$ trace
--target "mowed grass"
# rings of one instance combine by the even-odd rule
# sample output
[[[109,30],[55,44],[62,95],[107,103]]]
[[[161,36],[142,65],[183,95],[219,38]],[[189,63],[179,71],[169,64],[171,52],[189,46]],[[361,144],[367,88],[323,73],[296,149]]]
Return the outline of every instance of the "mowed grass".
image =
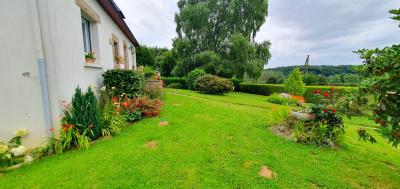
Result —
[[[313,145],[297,144],[270,133],[267,129],[272,119],[273,109],[254,107],[256,101],[266,107],[270,106],[262,96],[234,93],[224,96],[204,95],[189,91],[173,90],[190,96],[166,93],[165,106],[160,117],[143,120],[126,129],[119,135],[109,140],[99,141],[87,150],[73,151],[57,156],[48,157],[0,177],[0,188],[195,188],[400,188],[400,150],[392,148],[378,135],[379,144],[371,144],[358,141],[356,131],[359,125],[372,125],[367,128],[377,135],[373,130],[374,124],[367,119],[361,118],[346,123],[346,132],[345,147],[341,149],[320,148]],[[278,174],[272,181],[259,176],[260,167],[265,165]],[[150,149],[144,145],[149,141],[157,141],[157,147]],[[157,126],[161,120],[167,120],[170,124],[164,127]],[[247,100],[251,106],[233,104],[238,103],[245,104]],[[199,95],[207,99],[190,97]],[[226,103],[231,99],[235,99],[235,103]]]

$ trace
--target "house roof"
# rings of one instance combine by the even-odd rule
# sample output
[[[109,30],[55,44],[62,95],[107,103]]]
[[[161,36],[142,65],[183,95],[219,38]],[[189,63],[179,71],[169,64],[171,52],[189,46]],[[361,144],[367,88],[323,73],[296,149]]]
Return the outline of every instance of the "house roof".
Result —
[[[97,0],[97,1],[112,19],[123,32],[133,44],[137,47],[139,47],[139,43],[138,42],[129,28],[125,21],[124,22],[125,17],[122,12],[113,0]]]

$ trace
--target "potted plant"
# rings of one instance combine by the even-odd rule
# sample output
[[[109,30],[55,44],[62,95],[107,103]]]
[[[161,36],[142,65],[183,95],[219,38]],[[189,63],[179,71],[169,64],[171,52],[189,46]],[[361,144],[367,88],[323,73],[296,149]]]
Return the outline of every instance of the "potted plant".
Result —
[[[86,54],[85,55],[85,62],[91,64],[93,64],[96,60],[96,56],[94,55],[96,55],[94,51],[90,52]]]

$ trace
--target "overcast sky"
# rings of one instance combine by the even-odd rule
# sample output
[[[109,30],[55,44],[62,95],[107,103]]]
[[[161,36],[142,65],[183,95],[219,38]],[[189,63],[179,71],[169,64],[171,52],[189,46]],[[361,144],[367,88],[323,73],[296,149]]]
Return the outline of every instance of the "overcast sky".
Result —
[[[256,39],[257,41],[270,40],[272,44],[272,58],[267,67],[275,67],[291,65],[300,65],[304,63],[307,54],[311,55],[310,65],[335,65],[358,64],[362,61],[351,51],[363,48],[383,47],[396,43],[400,43],[400,28],[397,27],[397,23],[389,18],[388,10],[400,7],[400,0],[300,0],[269,0],[269,15],[266,22],[258,33]],[[178,9],[176,4],[177,0],[115,0],[126,16],[126,21],[141,45],[145,44],[149,46],[172,47],[172,40],[176,35],[175,29],[174,16]]]

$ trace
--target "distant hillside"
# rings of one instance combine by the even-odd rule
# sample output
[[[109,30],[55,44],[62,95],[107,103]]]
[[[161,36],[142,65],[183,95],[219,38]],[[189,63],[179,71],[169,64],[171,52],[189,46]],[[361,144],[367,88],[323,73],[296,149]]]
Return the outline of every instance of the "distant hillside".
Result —
[[[319,66],[309,66],[309,73],[313,73],[311,74],[326,76],[326,77],[338,74],[340,75],[345,74],[353,74],[357,73],[352,69],[356,66],[352,65],[344,65],[334,66],[326,65],[323,65]],[[295,68],[303,69],[303,67],[301,66],[288,66],[284,67],[280,67],[267,69],[268,70],[274,71],[278,71],[282,73],[286,76],[288,76],[292,71]]]

